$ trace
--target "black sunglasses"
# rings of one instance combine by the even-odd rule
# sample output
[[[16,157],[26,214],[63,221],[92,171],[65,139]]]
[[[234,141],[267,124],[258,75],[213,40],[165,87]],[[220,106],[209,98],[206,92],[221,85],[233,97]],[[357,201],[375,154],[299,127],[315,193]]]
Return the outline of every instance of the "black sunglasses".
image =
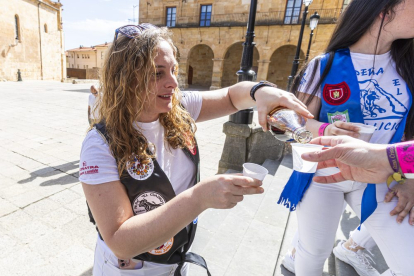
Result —
[[[135,25],[126,25],[116,29],[115,32],[115,42],[117,39],[119,34],[121,34],[128,37],[129,38],[133,39],[134,38],[141,34],[142,34],[142,32],[148,29],[157,29],[158,27],[149,23],[141,23],[143,24]]]

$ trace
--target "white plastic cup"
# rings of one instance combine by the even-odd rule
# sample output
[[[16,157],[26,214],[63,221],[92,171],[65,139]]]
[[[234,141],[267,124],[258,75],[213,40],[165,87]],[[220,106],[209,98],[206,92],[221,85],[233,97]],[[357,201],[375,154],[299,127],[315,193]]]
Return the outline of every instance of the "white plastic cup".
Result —
[[[243,176],[246,176],[257,179],[261,181],[263,181],[263,180],[268,173],[268,170],[264,167],[260,165],[253,163],[244,163],[243,166]]]
[[[295,171],[307,173],[312,173],[316,172],[318,162],[313,162],[307,161],[302,159],[302,154],[305,153],[317,151],[321,151],[324,146],[320,145],[309,144],[293,143],[291,144],[292,148],[293,164],[293,168]]]
[[[371,138],[372,137],[374,132],[375,132],[376,128],[375,126],[367,125],[360,123],[354,123],[352,124],[360,128],[359,133],[360,134],[359,139],[360,139],[364,141],[369,142]]]

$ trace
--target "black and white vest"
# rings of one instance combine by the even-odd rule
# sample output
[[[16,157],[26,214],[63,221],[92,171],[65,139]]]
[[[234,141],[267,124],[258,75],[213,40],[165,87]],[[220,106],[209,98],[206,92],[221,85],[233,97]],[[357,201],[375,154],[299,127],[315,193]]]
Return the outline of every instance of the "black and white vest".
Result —
[[[121,183],[125,186],[131,205],[134,215],[138,215],[153,210],[169,201],[176,196],[172,186],[164,171],[163,171],[154,157],[149,164],[141,164],[136,158],[133,164],[127,167],[122,173],[120,179]],[[188,251],[194,239],[196,231],[198,218],[195,218],[194,221],[180,231],[168,241],[157,248],[134,257],[134,259],[163,264],[179,264],[175,272],[175,276],[181,275],[180,270],[185,262],[193,263],[202,266],[207,270],[207,274],[210,275],[205,260],[200,256],[194,253]],[[195,186],[200,180],[200,160],[197,142],[195,148],[191,150],[187,148],[182,149],[187,157],[192,161],[196,168]],[[109,138],[105,126],[102,122],[93,126],[108,144]],[[95,224],[95,221],[88,206],[90,221]],[[97,227],[100,238],[102,238]]]

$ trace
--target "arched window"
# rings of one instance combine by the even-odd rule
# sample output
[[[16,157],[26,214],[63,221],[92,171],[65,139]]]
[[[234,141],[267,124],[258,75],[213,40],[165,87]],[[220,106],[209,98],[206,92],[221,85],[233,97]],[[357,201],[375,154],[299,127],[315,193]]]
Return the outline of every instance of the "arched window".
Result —
[[[20,36],[20,26],[19,17],[16,13],[15,18],[15,40],[20,41],[21,37]]]
[[[47,24],[44,24],[44,32],[47,33],[48,33],[48,29]]]

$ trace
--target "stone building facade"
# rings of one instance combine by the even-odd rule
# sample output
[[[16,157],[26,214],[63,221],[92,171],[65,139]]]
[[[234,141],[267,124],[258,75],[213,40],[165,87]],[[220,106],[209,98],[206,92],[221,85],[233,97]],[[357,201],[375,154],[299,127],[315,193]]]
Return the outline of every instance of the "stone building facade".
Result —
[[[106,42],[105,43],[89,47],[80,46],[79,48],[71,49],[66,51],[68,56],[68,64],[67,68],[85,69],[98,68],[102,68],[105,56],[105,52],[107,48],[112,44]]]
[[[66,77],[66,58],[64,48],[63,32],[61,15],[62,9],[62,5],[59,1],[55,2],[48,0],[1,0],[0,17],[0,78],[12,81],[17,81],[17,71],[20,70],[23,80],[27,79],[36,80],[56,80],[63,81]]]
[[[146,22],[161,26],[168,26],[173,33],[173,39],[179,50],[180,77],[179,81],[182,88],[192,85],[216,88],[227,86],[238,82],[236,73],[240,68],[241,54],[243,49],[250,6],[250,0],[146,0],[140,2],[140,23]],[[304,7],[301,0],[270,0],[266,1],[258,1],[257,8],[255,30],[255,46],[253,61],[253,69],[257,74],[257,80],[268,80],[275,83],[281,88],[286,89],[298,41]],[[344,7],[348,4],[350,0],[314,0],[309,7],[308,19],[316,10],[321,17],[317,28],[315,29],[310,52],[310,59],[323,52],[334,29],[336,22]],[[304,33],[300,56],[302,62],[305,57],[310,36],[308,21]]]
[[[89,47],[80,46],[79,48],[72,49],[66,51],[67,55],[67,75],[69,78],[90,79],[99,79],[99,72],[103,65],[107,48],[112,44],[105,42],[105,43]]]

